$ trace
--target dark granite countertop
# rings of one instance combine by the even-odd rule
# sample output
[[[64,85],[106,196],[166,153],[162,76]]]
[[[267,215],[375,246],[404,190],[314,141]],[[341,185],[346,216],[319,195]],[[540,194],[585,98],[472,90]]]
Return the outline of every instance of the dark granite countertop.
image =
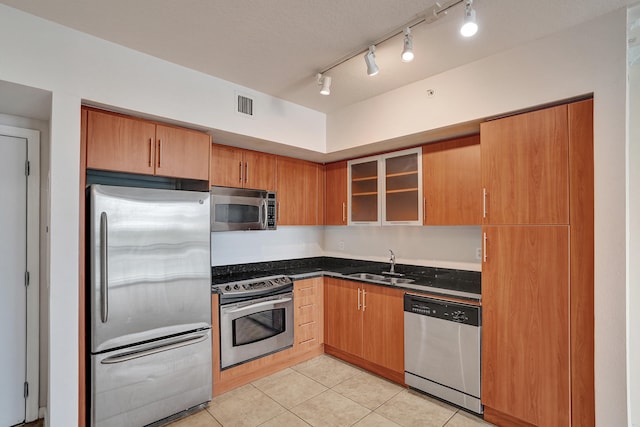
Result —
[[[389,271],[389,263],[328,257],[315,257],[287,260],[212,267],[212,285],[224,284],[268,276],[283,275],[290,277],[293,281],[313,277],[328,276],[408,290],[454,297],[476,301],[481,301],[481,272],[400,264],[396,264],[395,272],[403,274],[402,278],[411,279],[411,283],[394,284],[378,280],[371,280],[349,277],[350,274],[361,273],[379,274]]]

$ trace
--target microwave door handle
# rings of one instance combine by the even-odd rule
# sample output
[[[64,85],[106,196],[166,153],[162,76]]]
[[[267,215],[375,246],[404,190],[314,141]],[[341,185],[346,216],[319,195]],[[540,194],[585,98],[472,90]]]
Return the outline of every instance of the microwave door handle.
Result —
[[[236,313],[256,308],[278,304],[288,302],[292,300],[292,298],[283,298],[280,299],[265,301],[237,308],[226,312],[227,314]]]
[[[267,204],[267,200],[262,200],[261,207],[261,213],[262,217],[261,221],[262,229],[267,229],[267,210],[268,212]]]

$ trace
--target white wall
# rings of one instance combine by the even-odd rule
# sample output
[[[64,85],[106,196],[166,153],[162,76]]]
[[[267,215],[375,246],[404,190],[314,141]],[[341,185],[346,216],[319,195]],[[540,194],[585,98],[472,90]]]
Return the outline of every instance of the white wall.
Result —
[[[211,233],[211,265],[215,266],[299,258],[322,256],[323,227],[307,227],[279,226],[277,230],[267,231],[243,231],[217,232]]]
[[[89,101],[203,127],[237,133],[325,153],[325,115],[321,113],[185,68],[61,26],[0,4],[0,47],[3,55],[0,79],[49,90],[61,90]],[[239,91],[254,98],[254,119],[248,119],[235,113],[235,91]]]
[[[50,273],[49,296],[49,368],[48,415],[49,427],[77,425],[78,413],[78,316],[79,298],[78,294],[79,220],[79,170],[78,166],[80,155],[79,145],[80,135],[80,98],[54,91],[52,99],[50,173]]]
[[[629,59],[634,61],[629,65],[629,82],[627,95],[629,104],[628,115],[628,155],[627,159],[628,181],[628,245],[627,262],[629,278],[627,307],[628,311],[628,327],[629,351],[628,355],[629,377],[629,413],[630,421],[634,427],[640,427],[640,363],[640,313],[637,309],[640,297],[640,156],[640,46],[636,42],[636,46],[629,50]],[[629,11],[629,17],[633,20],[640,19],[640,5]],[[640,34],[639,30],[633,30],[633,36]]]
[[[325,227],[324,238],[324,255],[337,257],[361,259],[385,262],[389,260],[389,249],[394,251],[397,263],[477,271],[481,270],[480,260],[476,259],[476,248],[480,248],[481,240],[481,227],[442,227],[398,226],[358,226],[336,227]]]
[[[389,249],[393,250],[396,255],[398,263],[477,271],[481,269],[480,261],[476,259],[476,249],[481,247],[480,227],[438,227],[400,226],[370,227],[364,226],[336,227],[289,227],[283,226],[274,231],[240,231],[211,233],[211,265],[215,266],[321,256],[328,256],[387,262],[389,258]]]
[[[327,118],[327,151],[334,151],[481,118],[587,93],[594,93],[595,221],[595,355],[596,419],[599,426],[627,426],[626,315],[624,308],[627,299],[626,290],[629,279],[626,274],[625,196],[626,36],[626,10],[619,10],[593,21],[410,85],[329,114]],[[426,98],[425,93],[430,88],[436,91],[435,98]],[[635,308],[639,302],[637,298],[630,303]]]

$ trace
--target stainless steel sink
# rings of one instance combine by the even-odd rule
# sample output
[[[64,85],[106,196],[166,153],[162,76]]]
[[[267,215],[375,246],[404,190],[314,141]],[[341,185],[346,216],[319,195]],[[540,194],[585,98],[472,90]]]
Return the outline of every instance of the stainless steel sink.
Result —
[[[349,274],[347,277],[355,278],[359,279],[368,280],[374,280],[381,281],[385,280],[385,277],[381,275],[374,274],[368,273],[352,273],[354,274]]]
[[[369,280],[393,284],[400,284],[411,283],[415,281],[413,279],[397,277],[390,277],[376,274],[368,273],[354,273],[347,275],[347,277],[365,280]]]
[[[413,279],[405,278],[396,278],[390,277],[392,278],[385,278],[385,281],[390,281],[391,284],[403,284],[415,282],[414,281]]]

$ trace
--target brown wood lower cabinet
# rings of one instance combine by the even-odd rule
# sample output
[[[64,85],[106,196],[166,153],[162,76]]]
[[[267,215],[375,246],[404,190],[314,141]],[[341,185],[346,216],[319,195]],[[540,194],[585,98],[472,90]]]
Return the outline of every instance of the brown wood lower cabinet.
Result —
[[[297,353],[303,353],[307,351],[322,351],[322,346],[324,339],[323,304],[324,297],[323,292],[323,277],[294,281],[294,348]]]
[[[325,277],[325,352],[344,359],[398,383],[404,384],[404,332],[403,291],[386,287]]]
[[[485,418],[491,422],[504,425],[571,426],[571,396],[569,318],[569,226],[541,226],[486,226],[482,229],[486,237],[486,261],[483,266],[482,402],[486,409]]]

